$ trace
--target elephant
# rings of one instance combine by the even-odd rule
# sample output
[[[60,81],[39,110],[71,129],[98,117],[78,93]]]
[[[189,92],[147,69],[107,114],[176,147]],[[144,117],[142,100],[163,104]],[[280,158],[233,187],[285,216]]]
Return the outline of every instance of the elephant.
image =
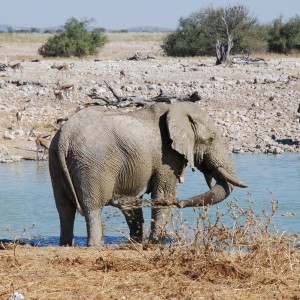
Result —
[[[73,245],[74,234],[73,230],[76,210],[85,217],[87,232],[87,246],[102,246],[102,232],[101,211],[105,205],[113,205],[119,208],[124,215],[130,231],[130,238],[139,243],[145,242],[145,227],[141,202],[144,194],[151,194],[151,221],[149,241],[155,243],[163,239],[164,235],[161,230],[164,216],[167,206],[190,207],[215,204],[225,199],[231,192],[234,186],[244,188],[248,186],[237,178],[236,171],[225,143],[212,119],[197,103],[185,102],[172,103],[157,103],[128,111],[120,109],[106,110],[99,106],[87,107],[75,114],[58,130],[51,143],[49,151],[49,168],[56,206],[60,221],[60,245]],[[206,193],[197,195],[186,200],[177,200],[177,183],[184,181],[184,170],[187,166],[203,173],[209,189]]]

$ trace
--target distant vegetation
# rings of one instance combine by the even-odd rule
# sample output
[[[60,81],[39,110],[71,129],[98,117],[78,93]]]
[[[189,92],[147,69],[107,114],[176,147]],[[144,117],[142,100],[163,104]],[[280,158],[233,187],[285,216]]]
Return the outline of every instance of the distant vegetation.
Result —
[[[273,21],[273,23],[268,32],[268,44],[270,52],[285,53],[300,52],[300,16],[293,17],[288,22],[284,23],[281,17]]]
[[[300,17],[295,17],[284,23],[281,17],[275,20],[272,25],[261,25],[245,5],[236,5],[236,6],[222,7],[217,8],[209,7],[193,13],[187,18],[180,18],[178,28],[174,31],[168,34],[162,46],[166,54],[170,56],[185,56],[214,55],[216,42],[219,41],[225,45],[230,34],[233,39],[233,44],[232,53],[240,53],[244,48],[251,52],[265,52],[267,51],[281,53],[300,52]]]
[[[92,20],[87,20],[79,21],[74,18],[70,18],[65,24],[61,30],[59,30],[51,37],[48,40],[39,50],[39,54],[45,57],[66,57],[75,56],[79,57],[96,54],[99,48],[103,47],[108,40],[102,29],[96,29],[91,32],[87,31],[87,26]]]
[[[284,22],[282,15],[275,19],[269,24],[261,24],[249,9],[243,5],[234,5],[236,6],[216,7],[209,6],[193,13],[189,17],[179,19],[179,26],[174,30],[162,29],[155,27],[140,27],[129,29],[123,29],[112,31],[115,33],[126,33],[134,31],[145,32],[158,32],[162,31],[166,33],[166,37],[162,43],[162,47],[166,55],[171,56],[194,56],[215,55],[217,40],[222,45],[228,46],[228,38],[232,36],[232,47],[230,50],[232,54],[238,54],[245,50],[249,53],[257,52],[258,53],[269,52],[287,54],[296,53],[300,52],[300,16],[295,16]],[[61,29],[45,29],[42,32],[51,35],[47,42],[39,49],[39,53],[43,56],[62,57],[79,56],[77,57],[96,54],[99,48],[103,47],[108,41],[105,28],[94,28],[88,25],[93,20],[87,20],[79,21],[74,18],[70,18]],[[21,29],[16,30],[12,27],[5,27],[9,33],[41,33],[43,30],[37,28]],[[1,31],[4,25],[1,25]]]

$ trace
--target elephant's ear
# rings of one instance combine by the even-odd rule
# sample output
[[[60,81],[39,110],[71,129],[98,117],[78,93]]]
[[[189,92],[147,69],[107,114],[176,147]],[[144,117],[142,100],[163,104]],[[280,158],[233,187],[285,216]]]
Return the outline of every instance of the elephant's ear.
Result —
[[[195,139],[195,135],[192,125],[193,127],[192,119],[187,111],[183,105],[172,105],[167,115],[167,124],[169,132],[170,137],[172,141],[171,147],[181,154],[184,155],[188,162],[188,165],[192,168],[194,168],[194,153]]]

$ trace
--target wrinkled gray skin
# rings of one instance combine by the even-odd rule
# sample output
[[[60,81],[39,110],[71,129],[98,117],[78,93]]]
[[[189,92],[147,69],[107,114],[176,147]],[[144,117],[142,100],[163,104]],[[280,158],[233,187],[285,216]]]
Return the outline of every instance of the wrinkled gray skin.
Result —
[[[101,107],[89,107],[72,116],[55,135],[49,150],[49,166],[56,204],[60,220],[60,245],[73,245],[73,229],[76,210],[85,216],[89,246],[98,246],[102,244],[102,234],[101,211],[105,205],[113,205],[119,207],[124,215],[130,230],[130,237],[140,243],[144,241],[145,229],[140,197],[149,192],[154,203],[159,203],[161,207],[151,207],[152,220],[149,240],[154,243],[162,239],[163,214],[167,211],[164,205],[173,204],[180,208],[218,203],[226,198],[232,190],[233,186],[247,187],[236,178],[236,172],[225,145],[208,115],[195,104],[186,103],[169,104],[161,103],[130,112],[113,111],[105,112]],[[201,170],[210,189],[207,193],[196,196],[185,201],[176,201],[176,196],[178,179],[186,166]],[[213,177],[217,183],[212,186]]]

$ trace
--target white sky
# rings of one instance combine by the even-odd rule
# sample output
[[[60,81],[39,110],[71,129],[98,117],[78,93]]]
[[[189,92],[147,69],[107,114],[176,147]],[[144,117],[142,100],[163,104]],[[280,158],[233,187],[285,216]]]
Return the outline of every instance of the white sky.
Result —
[[[180,17],[187,17],[192,13],[211,5],[215,7],[232,5],[237,4],[242,4],[248,7],[261,23],[268,23],[282,14],[285,20],[300,14],[300,0],[220,0],[213,1],[199,0],[155,0],[149,1],[135,0],[49,0],[1,0],[1,11],[0,24],[5,24],[13,26],[18,26],[42,28],[60,26],[64,25],[67,19],[74,17],[80,20],[84,18],[93,18],[97,21],[91,25],[108,29],[125,29],[140,26],[151,26],[175,29],[178,25],[178,21]]]

